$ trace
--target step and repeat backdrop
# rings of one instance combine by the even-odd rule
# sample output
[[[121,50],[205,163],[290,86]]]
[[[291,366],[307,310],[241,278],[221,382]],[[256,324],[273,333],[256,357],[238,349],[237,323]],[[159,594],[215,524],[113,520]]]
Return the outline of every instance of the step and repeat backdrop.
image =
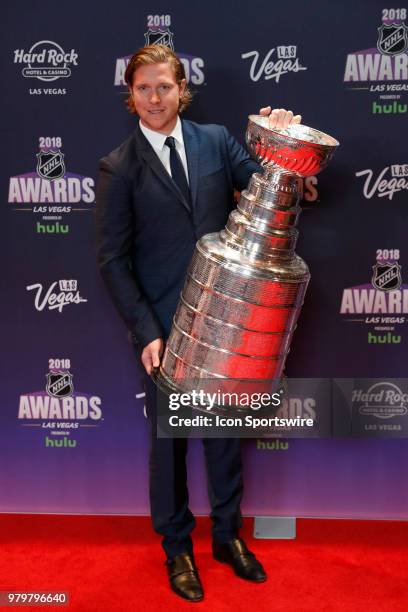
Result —
[[[9,5],[3,20],[0,58],[2,71],[1,126],[2,161],[1,184],[2,339],[0,430],[0,512],[148,513],[148,431],[142,389],[127,332],[103,286],[96,263],[94,216],[98,159],[120,144],[134,130],[136,119],[126,112],[124,74],[129,58],[138,47],[157,42],[169,45],[181,56],[195,99],[186,116],[196,122],[224,124],[243,143],[247,115],[266,105],[289,108],[302,115],[304,123],[333,135],[342,143],[326,172],[305,181],[297,252],[308,262],[312,277],[287,364],[287,376],[303,379],[346,379],[352,402],[340,425],[334,422],[327,396],[309,383],[284,403],[280,415],[314,417],[319,427],[306,440],[283,435],[245,440],[245,514],[408,518],[408,485],[403,473],[408,467],[408,385],[407,376],[408,266],[407,221],[408,155],[406,145],[408,102],[407,7],[372,0],[329,3],[322,1],[281,3],[256,0],[246,4],[207,2],[71,2],[62,8],[48,1]],[[201,441],[191,440],[189,458],[192,509],[199,513],[208,511]]]

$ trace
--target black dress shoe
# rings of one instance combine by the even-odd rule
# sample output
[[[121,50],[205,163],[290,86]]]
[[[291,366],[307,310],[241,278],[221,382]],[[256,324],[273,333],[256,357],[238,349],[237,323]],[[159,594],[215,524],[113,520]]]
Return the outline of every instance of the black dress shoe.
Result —
[[[203,590],[193,556],[187,552],[178,555],[171,559],[169,559],[165,562],[169,577],[171,589],[179,596],[192,602],[197,602],[202,600],[204,595]]]
[[[231,565],[236,575],[244,579],[256,582],[263,582],[268,578],[262,566],[253,553],[249,551],[244,541],[238,537],[228,542],[223,544],[213,541],[213,556],[215,560]]]

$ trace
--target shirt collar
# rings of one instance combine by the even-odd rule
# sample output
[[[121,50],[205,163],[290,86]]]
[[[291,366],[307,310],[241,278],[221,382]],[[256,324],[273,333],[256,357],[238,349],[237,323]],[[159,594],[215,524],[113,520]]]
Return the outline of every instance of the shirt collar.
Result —
[[[143,125],[139,119],[139,125],[142,132],[145,136],[151,145],[155,150],[162,151],[164,146],[165,141],[167,137],[166,135],[150,129]],[[178,115],[176,124],[173,130],[169,136],[174,137],[179,144],[184,145],[181,120]]]

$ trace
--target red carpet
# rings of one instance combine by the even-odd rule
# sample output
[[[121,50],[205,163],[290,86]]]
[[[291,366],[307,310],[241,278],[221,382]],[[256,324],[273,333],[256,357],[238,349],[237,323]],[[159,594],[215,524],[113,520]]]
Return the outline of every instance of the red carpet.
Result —
[[[181,600],[168,589],[159,538],[152,533],[149,518],[24,515],[0,515],[1,560],[0,565],[0,590],[36,590],[69,591],[71,604],[64,607],[24,606],[23,610],[51,610],[125,612],[159,610],[165,612],[178,609],[246,612],[253,611],[290,611],[404,612],[408,611],[408,524],[401,522],[318,520],[298,520],[297,539],[293,541],[252,540],[252,521],[247,518],[242,534],[269,572],[269,581],[259,585],[245,582],[235,577],[229,567],[216,563],[210,556],[209,519],[199,519],[194,535],[196,559],[205,589],[205,601],[194,604]]]

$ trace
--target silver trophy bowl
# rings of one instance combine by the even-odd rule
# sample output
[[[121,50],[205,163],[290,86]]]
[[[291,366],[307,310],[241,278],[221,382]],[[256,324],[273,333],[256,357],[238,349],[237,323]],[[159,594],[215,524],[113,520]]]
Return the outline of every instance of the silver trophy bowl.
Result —
[[[297,175],[303,177],[315,175],[325,168],[339,144],[337,140],[322,132],[301,124],[291,125],[287,128],[269,128],[269,118],[264,116],[250,115],[246,135],[246,144],[253,158],[257,160],[264,168],[271,170],[277,166]]]
[[[284,129],[270,129],[267,117],[250,115],[246,134],[246,143],[251,154],[264,169],[253,174],[246,190],[242,191],[237,208],[230,213],[225,229],[217,233],[207,234],[197,242],[160,366],[152,375],[156,383],[163,391],[183,393],[210,387],[214,391],[214,381],[228,389],[229,381],[258,381],[261,388],[263,382],[282,380],[285,363],[310,276],[307,264],[294,253],[298,232],[296,225],[301,210],[299,204],[303,189],[303,177],[317,174],[326,166],[339,143],[327,134],[303,125],[294,125]]]

